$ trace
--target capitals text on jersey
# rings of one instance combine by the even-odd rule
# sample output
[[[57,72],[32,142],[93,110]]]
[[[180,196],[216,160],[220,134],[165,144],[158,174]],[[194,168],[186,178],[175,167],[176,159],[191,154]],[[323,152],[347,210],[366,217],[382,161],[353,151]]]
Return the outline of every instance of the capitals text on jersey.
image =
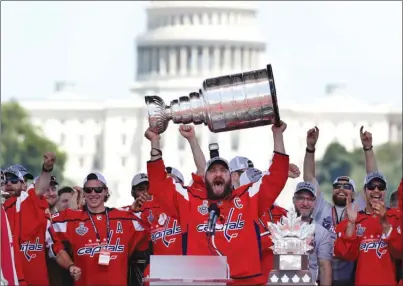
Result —
[[[243,229],[244,225],[244,220],[242,220],[242,213],[238,214],[237,220],[236,221],[232,221],[232,217],[235,210],[235,208],[231,208],[228,215],[226,222],[223,224],[216,224],[216,231],[223,232],[226,239],[229,243],[234,237],[235,239],[238,235],[238,233],[231,233],[231,231],[235,231]],[[198,225],[197,226],[197,231],[200,232],[206,232],[207,230],[207,224],[200,224]]]
[[[173,226],[170,228],[168,228],[169,223],[171,218],[167,217],[165,224],[163,229],[151,233],[151,239],[154,244],[157,240],[161,239],[163,244],[168,248],[171,243],[175,242],[176,238],[172,237],[171,239],[170,237],[181,233],[181,229],[176,220],[173,221]]]
[[[39,238],[37,237],[34,243],[32,243],[29,241],[27,241],[21,244],[20,249],[21,253],[22,251],[24,255],[27,260],[27,261],[31,261],[31,259],[36,258],[36,254],[34,253],[33,254],[29,252],[40,252],[43,251],[44,247],[42,243],[41,245],[39,242]]]

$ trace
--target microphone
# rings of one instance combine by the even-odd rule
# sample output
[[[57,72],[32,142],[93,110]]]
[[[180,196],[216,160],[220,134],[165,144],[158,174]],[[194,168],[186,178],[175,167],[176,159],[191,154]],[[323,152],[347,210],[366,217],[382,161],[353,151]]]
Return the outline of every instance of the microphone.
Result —
[[[214,235],[215,232],[215,228],[217,220],[220,215],[220,210],[217,205],[216,203],[212,203],[208,208],[209,216],[207,224],[207,235]]]

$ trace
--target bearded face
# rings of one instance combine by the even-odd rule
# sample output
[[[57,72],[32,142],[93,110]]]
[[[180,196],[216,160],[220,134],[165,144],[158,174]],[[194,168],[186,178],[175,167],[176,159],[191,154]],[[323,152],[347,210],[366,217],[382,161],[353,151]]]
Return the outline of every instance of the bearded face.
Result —
[[[221,162],[217,162],[209,167],[206,173],[205,177],[205,181],[207,193],[209,199],[222,199],[231,193],[232,189],[230,174],[227,166]]]
[[[343,180],[339,180],[338,182],[333,185],[332,199],[335,206],[344,207],[346,206],[346,201],[348,196],[352,196],[353,198],[353,186],[347,181]]]

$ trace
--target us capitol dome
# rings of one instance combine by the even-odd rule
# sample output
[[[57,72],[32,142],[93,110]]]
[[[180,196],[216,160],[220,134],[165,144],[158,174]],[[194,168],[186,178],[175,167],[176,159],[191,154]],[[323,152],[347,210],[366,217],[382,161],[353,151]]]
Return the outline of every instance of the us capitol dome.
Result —
[[[144,100],[144,95],[158,95],[167,102],[198,90],[204,79],[244,71],[265,68],[266,43],[262,40],[257,21],[257,10],[250,1],[150,1],[147,10],[147,30],[136,38],[137,59],[136,80],[129,88],[133,96],[129,99],[89,101],[74,93],[74,83],[62,82],[57,84],[53,98],[45,101],[40,100],[20,101],[21,105],[29,111],[33,123],[44,126],[44,134],[68,154],[64,177],[80,186],[84,176],[92,171],[99,171],[105,175],[112,195],[108,204],[112,206],[123,206],[132,201],[130,194],[131,180],[134,174],[146,171],[146,163],[149,159],[150,145],[143,135],[148,125],[147,111]],[[321,138],[317,148],[317,158],[321,157],[329,144],[337,140],[349,150],[361,146],[357,133],[362,124],[376,134],[374,145],[402,139],[402,112],[379,106],[375,109],[360,102],[355,102],[342,85],[328,85],[326,95],[313,106],[283,104],[279,96],[280,116],[289,125],[285,134],[286,151],[290,156],[290,161],[301,167],[305,151],[305,132],[314,125],[321,127]],[[245,156],[251,159],[257,169],[266,170],[270,161],[273,148],[271,131],[267,126],[250,129],[213,134],[203,125],[198,125],[195,130],[205,155],[209,156],[208,143],[219,142],[220,154],[228,160],[237,155]],[[196,171],[188,142],[179,135],[178,126],[171,122],[167,131],[162,134],[162,148],[165,164],[179,169],[190,182],[190,173]],[[290,206],[292,194],[298,180],[289,180],[278,201],[284,207]]]

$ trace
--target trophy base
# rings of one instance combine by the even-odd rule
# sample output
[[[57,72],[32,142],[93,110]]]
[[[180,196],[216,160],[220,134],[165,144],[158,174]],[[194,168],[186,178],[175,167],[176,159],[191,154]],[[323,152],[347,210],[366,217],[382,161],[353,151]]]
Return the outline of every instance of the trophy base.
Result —
[[[310,285],[308,286],[316,285],[316,281],[312,281],[312,276],[309,270],[272,270],[269,274],[267,285]]]

